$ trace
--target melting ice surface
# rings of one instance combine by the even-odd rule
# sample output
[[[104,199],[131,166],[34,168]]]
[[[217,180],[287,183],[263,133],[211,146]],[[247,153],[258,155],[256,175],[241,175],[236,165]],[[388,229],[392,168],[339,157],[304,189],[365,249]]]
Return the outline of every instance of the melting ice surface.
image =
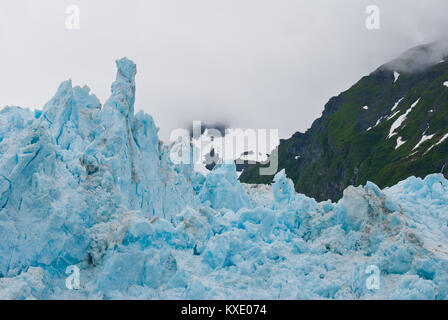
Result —
[[[371,182],[364,186],[347,188],[338,203],[316,201],[294,192],[294,187],[283,171],[277,174],[272,186],[241,185],[237,179],[234,165],[220,165],[205,178],[190,166],[172,164],[169,157],[170,147],[159,142],[153,118],[141,112],[134,115],[135,65],[126,58],[117,61],[118,72],[109,100],[103,106],[87,87],[72,87],[70,81],[62,83],[54,97],[39,111],[34,112],[16,107],[7,107],[0,112],[0,298],[5,299],[136,299],[371,299],[448,299],[448,181],[439,173],[422,179],[412,177],[383,191]],[[71,265],[80,269],[80,290],[67,290],[65,271]],[[367,286],[370,274],[365,272],[373,265],[380,270],[378,287]]]

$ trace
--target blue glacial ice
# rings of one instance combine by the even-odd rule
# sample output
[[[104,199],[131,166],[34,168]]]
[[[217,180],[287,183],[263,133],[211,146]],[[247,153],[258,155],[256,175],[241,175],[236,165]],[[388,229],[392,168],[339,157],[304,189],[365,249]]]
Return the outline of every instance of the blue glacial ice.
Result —
[[[39,112],[15,107],[7,107],[0,111],[0,299],[318,299],[448,299],[448,181],[438,173],[423,179],[412,177],[384,190],[369,182],[364,186],[347,188],[340,202],[318,202],[294,191],[294,186],[283,171],[277,174],[271,186],[239,184],[233,164],[222,164],[205,177],[194,171],[191,165],[174,165],[170,159],[170,148],[158,140],[157,129],[151,116],[140,112],[134,114],[136,65],[125,57],[117,62],[117,77],[111,88],[111,96],[104,105],[85,87],[73,87],[70,81],[62,83],[53,98]],[[80,289],[68,290],[66,268],[75,265],[80,271]],[[378,287],[369,286],[371,265],[379,268]]]

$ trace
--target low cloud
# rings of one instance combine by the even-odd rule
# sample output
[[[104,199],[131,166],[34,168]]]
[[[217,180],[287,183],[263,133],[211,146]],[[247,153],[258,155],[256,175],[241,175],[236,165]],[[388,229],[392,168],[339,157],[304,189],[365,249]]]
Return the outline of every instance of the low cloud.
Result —
[[[279,129],[280,138],[287,138],[297,131],[305,131],[321,113],[327,100],[350,87],[361,78],[414,46],[432,42],[444,37],[448,28],[448,1],[444,0],[278,0],[77,0],[42,0],[36,1],[19,0],[15,1],[0,1],[0,59],[2,66],[0,76],[0,107],[7,105],[40,108],[52,97],[60,82],[72,78],[75,85],[88,85],[104,104],[110,93],[110,85],[115,77],[114,60],[126,56],[134,61],[138,66],[136,108],[152,115],[160,131],[161,140],[168,141],[171,131],[186,124],[191,119],[198,119],[210,124],[223,122],[239,128]],[[380,10],[380,30],[366,30],[366,7],[374,3]],[[80,29],[66,30],[66,8],[74,3],[79,7]],[[405,63],[398,66],[409,71],[416,66]],[[432,60],[440,58],[436,49],[436,54],[429,53]]]
[[[389,63],[384,66],[386,68],[390,70],[395,71],[406,73],[409,73],[421,71],[431,66],[440,62],[448,59],[448,40],[443,40],[435,42],[428,44],[419,46],[406,51],[403,55]]]
[[[222,137],[224,137],[226,133],[226,129],[231,128],[230,124],[221,122],[211,123],[210,124],[201,122],[201,136],[208,129],[212,129],[216,130],[220,133]],[[194,132],[193,131],[193,121],[186,126],[190,132],[190,136],[193,137]]]

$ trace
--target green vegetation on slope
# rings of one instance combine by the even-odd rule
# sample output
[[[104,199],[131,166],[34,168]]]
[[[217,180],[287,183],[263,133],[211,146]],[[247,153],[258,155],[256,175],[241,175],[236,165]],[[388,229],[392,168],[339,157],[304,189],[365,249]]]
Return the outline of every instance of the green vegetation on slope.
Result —
[[[321,118],[317,119],[306,133],[297,133],[287,140],[282,140],[278,148],[279,154],[279,170],[284,168],[288,176],[294,181],[296,190],[320,201],[330,199],[338,201],[347,185],[359,185],[371,181],[383,188],[392,185],[410,176],[422,177],[428,174],[440,172],[448,173],[448,139],[436,145],[448,132],[448,87],[443,84],[448,81],[448,62],[440,62],[422,71],[408,73],[399,69],[400,76],[395,83],[394,70],[390,65],[385,65],[361,80],[347,91],[331,99],[327,104]],[[243,183],[271,183],[274,176],[259,176],[259,165],[244,170],[240,178]],[[389,133],[393,123],[408,112],[402,124],[395,130],[396,134],[388,138]],[[432,137],[413,150],[424,135]],[[398,137],[406,142],[397,148]],[[421,99],[410,112],[409,110],[418,99]],[[390,110],[402,99],[394,111]]]

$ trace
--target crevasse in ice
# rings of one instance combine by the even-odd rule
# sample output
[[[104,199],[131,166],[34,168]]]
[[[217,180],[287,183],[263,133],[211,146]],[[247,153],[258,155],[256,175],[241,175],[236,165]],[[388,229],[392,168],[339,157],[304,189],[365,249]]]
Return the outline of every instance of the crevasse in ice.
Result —
[[[170,148],[159,141],[153,119],[142,112],[134,114],[136,65],[125,57],[117,62],[118,71],[109,100],[103,106],[87,87],[73,87],[70,81],[62,83],[53,98],[39,112],[15,107],[7,107],[0,111],[0,299],[7,299],[167,299],[370,299],[448,299],[448,181],[438,173],[423,179],[412,177],[382,191],[370,181],[364,186],[347,188],[338,203],[316,201],[295,192],[293,184],[282,171],[276,175],[272,186],[243,185],[238,182],[234,164],[222,164],[205,178],[188,165],[174,165],[169,158]],[[80,287],[77,291],[66,287],[67,266],[76,266],[80,271]],[[370,287],[371,265],[379,269],[378,286]]]

